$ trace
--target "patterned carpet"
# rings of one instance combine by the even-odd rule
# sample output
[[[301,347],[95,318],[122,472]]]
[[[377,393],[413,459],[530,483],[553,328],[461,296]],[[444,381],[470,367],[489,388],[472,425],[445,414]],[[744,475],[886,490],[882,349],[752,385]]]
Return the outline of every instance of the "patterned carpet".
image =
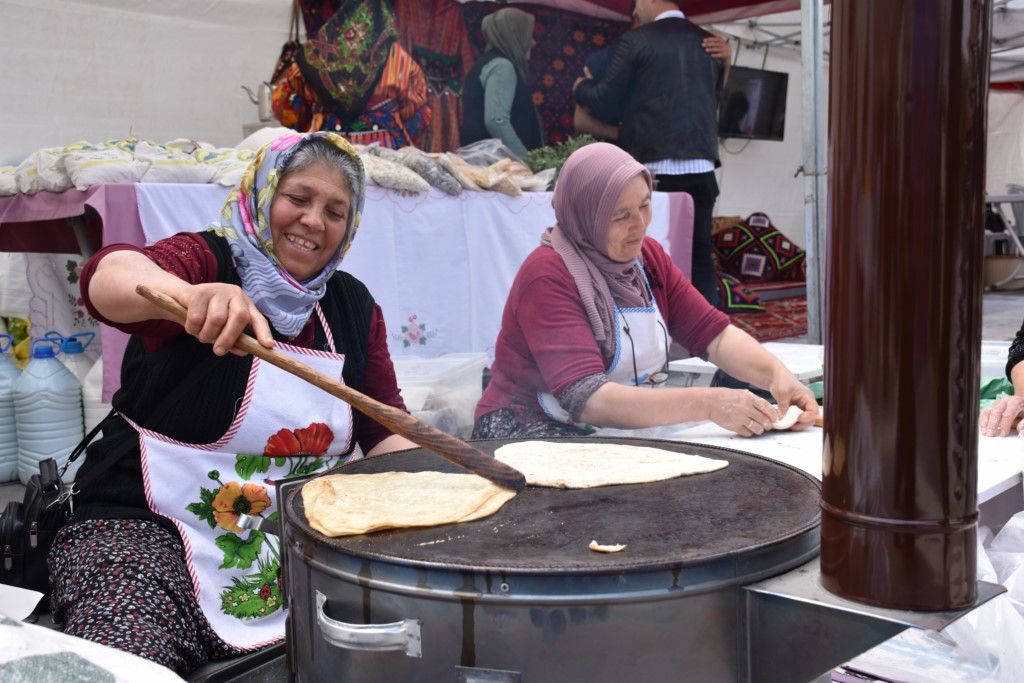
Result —
[[[807,314],[806,297],[801,296],[767,301],[761,301],[766,311],[736,314],[731,315],[733,323],[750,334],[759,341],[765,341],[800,335],[807,333]]]

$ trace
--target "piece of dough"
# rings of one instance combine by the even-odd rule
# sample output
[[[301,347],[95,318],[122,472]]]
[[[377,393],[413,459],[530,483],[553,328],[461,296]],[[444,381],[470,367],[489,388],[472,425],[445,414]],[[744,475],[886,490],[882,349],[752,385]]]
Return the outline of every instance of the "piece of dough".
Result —
[[[423,527],[481,519],[497,511],[516,494],[475,474],[429,472],[387,472],[376,474],[339,474],[316,477],[304,484],[301,491],[307,520],[314,529],[328,536],[346,536],[392,528]]]
[[[792,427],[797,421],[803,410],[797,406],[791,405],[784,416],[772,424],[773,428],[777,430],[786,430]]]
[[[557,488],[587,488],[611,485],[644,483],[665,480],[681,476],[711,472],[728,466],[727,461],[647,447],[606,443],[559,443],[539,441],[526,441],[508,444],[497,449],[495,457],[523,473],[530,485]]]
[[[592,540],[589,545],[589,549],[596,552],[611,553],[620,552],[626,548],[626,544],[610,544],[608,545],[598,544],[596,540]]]

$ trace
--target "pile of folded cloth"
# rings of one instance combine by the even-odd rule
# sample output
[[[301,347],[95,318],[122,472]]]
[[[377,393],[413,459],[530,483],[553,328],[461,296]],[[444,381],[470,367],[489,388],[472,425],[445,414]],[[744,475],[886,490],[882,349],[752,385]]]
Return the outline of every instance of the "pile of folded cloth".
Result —
[[[0,196],[41,192],[60,192],[72,188],[82,191],[102,183],[211,183],[227,186],[237,185],[262,139],[251,136],[234,148],[219,148],[206,143],[180,139],[162,144],[133,137],[96,143],[80,142],[65,146],[39,149],[16,166],[0,166]],[[421,193],[436,188],[450,195],[459,195],[463,190],[499,192],[517,197],[524,191],[545,191],[551,179],[551,172],[533,174],[528,167],[509,153],[492,155],[484,159],[468,147],[466,152],[429,154],[412,147],[396,150],[374,146],[356,146],[365,165],[368,183],[404,192]]]

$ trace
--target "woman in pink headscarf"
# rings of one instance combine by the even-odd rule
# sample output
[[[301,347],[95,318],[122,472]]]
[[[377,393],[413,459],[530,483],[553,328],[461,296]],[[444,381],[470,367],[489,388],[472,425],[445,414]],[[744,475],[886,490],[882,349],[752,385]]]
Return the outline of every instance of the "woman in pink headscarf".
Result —
[[[651,177],[645,167],[615,145],[595,142],[573,153],[563,166],[552,198],[557,224],[544,232],[540,246],[524,261],[510,289],[496,346],[491,380],[476,410],[475,439],[585,435],[599,427],[630,429],[708,420],[745,437],[763,434],[792,404],[804,409],[794,429],[807,428],[817,415],[817,405],[810,390],[748,334],[731,325],[727,316],[710,306],[670,259],[658,242],[645,236],[651,217]],[[666,387],[669,346],[672,340],[745,382],[770,391],[779,407],[745,389]]]

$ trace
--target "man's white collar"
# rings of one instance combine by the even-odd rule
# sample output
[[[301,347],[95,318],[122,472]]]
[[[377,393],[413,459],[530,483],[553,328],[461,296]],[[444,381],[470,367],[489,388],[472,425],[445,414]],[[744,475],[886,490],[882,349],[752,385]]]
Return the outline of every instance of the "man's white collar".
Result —
[[[684,13],[680,10],[668,10],[659,14],[655,19],[655,21],[663,19],[672,18],[678,18],[685,19]]]

